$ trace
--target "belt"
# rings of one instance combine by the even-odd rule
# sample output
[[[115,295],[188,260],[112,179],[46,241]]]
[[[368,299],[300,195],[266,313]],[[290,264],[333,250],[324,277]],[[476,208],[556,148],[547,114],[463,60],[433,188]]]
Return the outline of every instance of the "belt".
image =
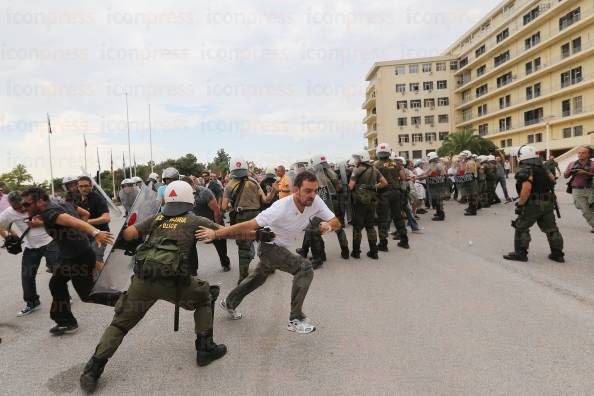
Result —
[[[554,200],[554,198],[553,194],[549,193],[533,193],[535,194],[531,194],[529,199],[536,200],[546,201],[550,201]]]
[[[239,207],[236,210],[237,214],[242,213],[258,212],[261,210],[259,209],[246,209]]]

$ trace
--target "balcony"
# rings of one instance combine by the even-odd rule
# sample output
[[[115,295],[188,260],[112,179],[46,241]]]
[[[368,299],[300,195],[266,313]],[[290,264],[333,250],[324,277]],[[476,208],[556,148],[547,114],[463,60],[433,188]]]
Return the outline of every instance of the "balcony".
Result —
[[[372,91],[375,88],[377,79],[376,77],[374,80],[370,82],[366,89],[366,93],[368,93]]]
[[[376,103],[376,98],[377,97],[373,96],[368,98],[367,99],[362,105],[362,109],[367,109],[371,107],[374,107]]]
[[[594,40],[583,42],[580,49],[580,50],[568,57],[562,55],[551,58],[547,64],[543,63],[534,70],[528,73],[525,72],[512,77],[512,82],[507,84],[508,85],[496,89],[480,96],[481,100],[487,99],[517,86],[518,85],[525,83],[529,80],[538,78],[547,73],[551,73],[565,65],[572,65],[579,60],[588,56],[589,54],[594,53]],[[475,101],[478,101],[479,98],[472,95],[468,95],[456,106],[456,110],[459,110]]]
[[[363,138],[368,138],[374,135],[377,135],[377,130],[375,129],[369,129],[363,134]]]
[[[527,30],[533,29],[533,21],[524,25],[519,15],[517,21],[507,26],[509,30],[509,35],[506,39],[499,43],[498,44],[495,36],[485,42],[484,41],[485,51],[477,57],[474,53],[474,46],[472,46],[467,54],[468,62],[465,66],[458,69],[454,74],[459,75],[467,70],[480,59],[484,60],[489,58],[497,48],[504,48],[503,44],[507,42],[512,42],[517,39],[517,35]],[[547,3],[542,4],[541,10],[545,10],[534,20],[540,20],[544,17],[567,5],[567,2],[562,2],[558,0],[552,0]],[[480,45],[480,40],[477,40],[477,46]],[[504,27],[506,24],[502,24],[499,28]],[[584,13],[581,14],[583,20]],[[566,7],[569,9],[572,7]],[[545,39],[542,36],[541,39]]]
[[[484,119],[511,112],[526,107],[534,106],[538,103],[546,101],[553,97],[561,95],[567,95],[574,91],[586,88],[594,84],[594,73],[590,73],[590,74],[583,76],[580,82],[563,88],[561,84],[557,84],[548,89],[541,89],[539,96],[526,100],[524,96],[521,97],[509,102],[509,105],[492,111],[488,111],[479,116],[472,114],[469,116],[458,119],[455,126],[459,128],[463,127],[473,122],[479,122],[484,120]]]
[[[375,108],[374,110],[366,115],[362,122],[363,124],[367,124],[376,120],[376,118],[377,120]]]

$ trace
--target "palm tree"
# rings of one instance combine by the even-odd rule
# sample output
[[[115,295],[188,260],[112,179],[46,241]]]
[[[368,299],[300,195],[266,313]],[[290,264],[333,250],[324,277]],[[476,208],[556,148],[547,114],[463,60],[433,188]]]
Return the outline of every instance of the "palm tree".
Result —
[[[452,156],[457,154],[464,150],[468,150],[475,154],[481,155],[494,154],[499,151],[496,145],[490,141],[476,134],[474,130],[469,131],[460,131],[450,134],[444,141],[438,151],[438,155],[443,157],[448,156]]]

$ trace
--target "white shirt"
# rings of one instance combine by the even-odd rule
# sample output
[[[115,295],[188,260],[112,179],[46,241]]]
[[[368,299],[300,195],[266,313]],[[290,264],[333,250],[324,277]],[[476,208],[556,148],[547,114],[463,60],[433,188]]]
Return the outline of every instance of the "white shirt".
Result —
[[[334,213],[330,210],[319,196],[315,197],[312,206],[306,207],[303,212],[299,211],[294,201],[292,194],[273,203],[273,205],[259,214],[255,219],[257,223],[260,227],[269,227],[276,236],[272,243],[289,249],[294,241],[308,225],[311,218],[318,217],[325,221],[329,221],[335,217]]]
[[[20,236],[28,226],[25,222],[29,215],[17,212],[10,206],[0,214],[0,227],[8,231],[8,226],[12,223],[13,227],[17,229]],[[24,244],[26,248],[35,249],[43,247],[52,242],[52,238],[48,235],[43,226],[32,228],[30,230],[24,239]]]

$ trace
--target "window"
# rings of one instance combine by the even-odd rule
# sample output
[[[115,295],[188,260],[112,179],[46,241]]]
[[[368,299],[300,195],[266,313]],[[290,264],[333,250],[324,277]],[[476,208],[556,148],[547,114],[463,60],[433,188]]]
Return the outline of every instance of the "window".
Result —
[[[397,109],[399,110],[406,109],[407,107],[407,101],[403,100],[405,101],[397,101]]]
[[[434,132],[427,132],[429,133],[425,133],[425,141],[430,142],[435,142],[437,139],[437,134]]]
[[[488,124],[480,124],[478,128],[479,134],[480,136],[484,136],[488,134]]]
[[[525,126],[533,125],[542,122],[543,116],[543,108],[540,108],[532,110],[525,112],[524,111],[524,116]]]
[[[562,101],[562,117],[566,117],[570,115],[571,115],[571,100],[567,99]]]
[[[511,104],[511,95],[507,95],[503,97],[500,97],[499,100],[499,108],[502,109],[503,109],[510,106]]]
[[[532,135],[528,135],[527,138],[527,143],[529,144],[534,143],[534,135],[530,134]]]
[[[581,66],[568,71],[561,74],[561,87],[564,88],[571,85],[576,84],[582,81],[582,70]]]
[[[434,116],[432,115],[428,116],[425,116],[425,120],[424,120],[426,125],[430,125],[433,126],[434,124]]]
[[[445,140],[449,136],[449,132],[445,131],[443,132],[439,132],[439,140],[441,141]]]
[[[421,107],[421,100],[411,100],[410,103],[410,107],[414,109],[422,108]]]
[[[422,150],[413,150],[412,153],[413,159],[422,159],[423,154]]]
[[[462,94],[463,102],[464,102],[468,101],[472,99],[471,92],[471,90],[465,90],[467,91],[463,91]]]
[[[413,134],[412,135],[412,141],[413,143],[418,142],[422,142],[423,140],[423,134],[421,133],[415,133]]]
[[[399,156],[403,157],[403,158],[407,159],[409,158],[409,154],[408,151],[399,151]]]
[[[432,92],[431,91],[433,90],[433,82],[431,81],[427,82],[423,82],[423,90]]]
[[[509,35],[509,29],[507,28],[505,29],[496,35],[496,39],[497,43],[499,43],[506,39]]]
[[[579,125],[581,126],[575,126],[574,129],[574,137],[582,136],[583,134],[583,126]]]
[[[531,74],[533,70],[532,66],[532,62],[529,62],[525,64],[525,74],[527,75]]]
[[[481,75],[485,74],[486,70],[486,65],[481,65],[483,66],[478,67],[476,71],[477,75],[477,77],[481,76]]]
[[[438,80],[437,83],[437,89],[447,89],[447,80]]]
[[[447,114],[441,114],[443,115],[438,115],[438,122],[441,123],[447,123],[449,122],[449,118]]]
[[[571,52],[570,51],[570,44],[568,43],[561,45],[561,56],[562,58],[566,58],[570,56]]]
[[[506,85],[512,81],[512,73],[510,72],[507,73],[497,78],[497,88],[499,88],[505,85]]]
[[[501,140],[500,143],[500,147],[502,148],[506,147],[506,140]]]
[[[571,138],[572,134],[572,128],[564,128],[563,131],[563,138]]]
[[[447,70],[446,63],[444,62],[439,62],[437,63],[436,64],[436,71],[445,71]]]
[[[396,92],[399,92],[404,93],[406,90],[406,84],[396,84]]]
[[[432,70],[432,64],[428,63],[426,63],[422,65],[422,71],[425,72],[431,72]]]
[[[510,147],[512,146],[512,139],[507,139],[507,146]]]
[[[539,43],[540,43],[540,32],[537,32],[525,40],[525,50],[527,50],[533,47]]]
[[[575,38],[577,39],[572,40],[572,53],[574,54],[581,51],[581,37]]]
[[[419,116],[415,116],[417,117],[411,117],[411,125],[413,125],[417,127],[421,125],[421,117]]]
[[[482,55],[485,51],[485,46],[484,44],[479,47],[479,48],[475,50],[475,58],[477,58]]]
[[[506,131],[511,129],[511,117],[507,117],[505,118],[499,119],[499,131]]]
[[[578,8],[570,12],[564,16],[559,19],[559,29],[560,31],[580,20],[581,16],[580,7],[578,7]]]
[[[440,97],[442,98],[438,98],[438,106],[449,106],[449,98],[447,97]]]
[[[541,61],[540,57],[536,57],[533,62],[534,66],[534,71],[537,71],[541,69]]]
[[[534,97],[540,97],[541,95],[541,83],[536,83],[534,86]]]
[[[434,108],[435,106],[435,99],[424,99],[424,107],[427,108]]]
[[[583,110],[582,105],[582,96],[578,96],[573,98],[574,114],[578,114],[582,113]]]
[[[398,118],[397,123],[399,127],[402,127],[407,126],[407,118],[405,117],[400,117],[402,118]]]
[[[460,59],[459,66],[461,68],[462,68],[468,64],[468,57],[466,57],[461,60]]]
[[[477,110],[478,114],[478,118],[479,117],[483,116],[487,114],[487,103],[480,105]]]
[[[410,83],[409,85],[409,89],[411,92],[418,93],[419,91],[419,83]]]
[[[494,58],[494,66],[497,67],[510,59],[510,54],[509,50],[500,54]]]
[[[396,66],[395,70],[395,74],[398,75],[404,75],[405,73],[405,66],[401,65],[400,66]]]
[[[472,119],[472,109],[470,108],[463,110],[462,114],[464,123],[465,122],[468,121]]]
[[[401,144],[405,143],[409,143],[409,135],[407,134],[399,134],[398,137],[398,142]]]
[[[450,61],[450,70],[455,71],[453,70],[457,70],[459,66],[458,67],[458,62],[454,60],[455,61]]]
[[[523,16],[523,24],[525,25],[529,23],[538,17],[540,13],[540,7],[538,6],[534,8],[529,12]]]
[[[542,142],[542,133],[536,133],[535,136],[535,142],[537,143]]]
[[[526,100],[531,100],[531,99],[539,97],[541,94],[541,85],[542,84],[538,83],[533,86],[530,86],[526,87]]]
[[[413,74],[418,73],[418,64],[413,64],[409,65],[409,73]]]
[[[476,89],[476,96],[477,98],[487,93],[488,91],[488,86],[489,85],[485,84],[477,88]]]

